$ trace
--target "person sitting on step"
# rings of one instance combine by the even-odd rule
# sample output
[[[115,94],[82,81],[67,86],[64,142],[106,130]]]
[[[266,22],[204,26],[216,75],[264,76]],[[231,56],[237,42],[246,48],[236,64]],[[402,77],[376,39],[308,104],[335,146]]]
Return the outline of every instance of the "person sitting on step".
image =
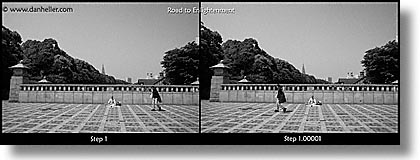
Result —
[[[113,97],[112,95],[110,99],[109,99],[107,103],[108,103],[108,106],[109,104],[111,108],[115,106],[116,105],[116,101]]]
[[[311,97],[308,102],[307,104],[311,106],[311,107],[318,104],[317,103],[317,102],[315,98],[313,97],[315,96],[311,96]]]

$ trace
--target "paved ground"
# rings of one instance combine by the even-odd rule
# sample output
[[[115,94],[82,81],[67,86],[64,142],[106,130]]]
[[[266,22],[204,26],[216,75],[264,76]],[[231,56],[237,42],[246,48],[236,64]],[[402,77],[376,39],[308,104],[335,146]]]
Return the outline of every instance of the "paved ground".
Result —
[[[302,104],[285,104],[288,108],[288,113],[274,112],[275,104],[263,103],[211,103],[202,101],[202,116],[201,121],[203,133],[217,133],[221,132],[238,133],[269,133],[296,132],[300,133],[307,132],[338,133],[395,133],[398,129],[398,105],[358,105],[336,104],[325,104],[321,106],[310,107]],[[47,132],[72,133],[93,133],[122,132],[126,133],[137,132],[198,132],[198,106],[163,105],[164,111],[151,111],[151,105],[127,105],[111,108],[105,105],[89,104],[58,104],[36,103],[3,103],[2,114],[2,133],[43,133]]]
[[[198,132],[198,106],[168,105],[163,105],[162,108],[167,111],[151,111],[152,105],[124,105],[120,107],[116,107],[110,108],[109,106],[94,104],[61,104],[39,103],[10,103],[8,104],[3,102],[2,115],[2,133],[52,133],[56,132],[63,133],[93,133],[122,132],[126,133],[143,132]]]
[[[319,106],[310,107],[303,104],[285,104],[288,108],[288,112],[274,112],[275,104],[263,103],[216,103],[205,101],[201,102],[202,110],[201,127],[203,133],[292,133],[290,132],[299,133],[398,133],[398,105],[363,105],[331,104],[326,104]]]

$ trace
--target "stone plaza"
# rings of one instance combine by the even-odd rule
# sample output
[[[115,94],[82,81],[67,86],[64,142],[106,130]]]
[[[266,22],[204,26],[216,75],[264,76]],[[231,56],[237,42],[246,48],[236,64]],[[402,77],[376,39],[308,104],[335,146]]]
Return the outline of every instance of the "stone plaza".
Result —
[[[2,133],[161,133],[199,133],[199,119],[198,106],[184,105],[161,105],[165,111],[151,111],[153,105],[124,105],[117,107],[110,107],[104,104],[80,104],[36,103],[9,103],[3,100],[2,115]]]
[[[289,112],[274,112],[277,89],[276,84],[229,84],[228,67],[221,62],[210,68],[215,72],[211,80],[210,95],[209,100],[203,100],[199,109],[200,98],[198,85],[170,85],[152,86],[148,85],[90,84],[28,84],[27,67],[20,63],[12,67],[13,71],[10,86],[9,101],[2,101],[2,133],[107,133],[111,132],[122,133],[164,132],[169,133],[316,133],[398,133],[399,95],[399,86],[394,84],[281,84],[288,103],[284,104]],[[150,92],[151,87],[156,87],[162,97],[163,107],[166,111],[152,111]],[[311,107],[304,104],[310,96],[322,101],[323,105]],[[122,106],[112,108],[104,104],[111,97],[122,101]]]
[[[201,101],[201,131],[204,133],[398,133],[398,105],[355,104],[325,104],[312,107],[304,104],[282,104],[287,106],[287,112],[274,112],[276,105],[275,103],[249,103],[217,102]]]

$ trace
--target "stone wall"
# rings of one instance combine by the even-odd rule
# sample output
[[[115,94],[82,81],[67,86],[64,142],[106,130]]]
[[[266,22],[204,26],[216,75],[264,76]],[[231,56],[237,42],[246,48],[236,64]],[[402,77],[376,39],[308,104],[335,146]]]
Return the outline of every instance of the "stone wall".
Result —
[[[118,101],[120,101],[124,104],[151,104],[150,91],[151,86],[141,85],[95,85],[59,84],[21,84],[19,94],[19,102],[50,103],[72,103],[95,104],[107,103],[108,99],[112,96]],[[155,86],[159,92],[162,99],[162,104],[196,105],[199,105],[199,94],[197,86],[178,86],[172,85],[166,86]]]
[[[311,84],[301,84],[297,85],[282,85],[288,103],[306,103],[311,96],[324,103],[347,104],[398,104],[398,85],[342,85],[336,84],[332,85],[330,84],[326,85],[318,84],[317,85]],[[277,100],[275,96],[277,92],[276,85],[262,84],[222,84],[219,96],[220,102],[248,102],[269,103],[273,103]]]

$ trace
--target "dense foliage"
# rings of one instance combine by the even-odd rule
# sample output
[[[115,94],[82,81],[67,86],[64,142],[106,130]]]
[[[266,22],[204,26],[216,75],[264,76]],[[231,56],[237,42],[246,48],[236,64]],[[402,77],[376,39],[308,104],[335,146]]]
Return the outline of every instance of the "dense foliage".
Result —
[[[366,51],[362,61],[361,62],[363,66],[366,73],[366,80],[368,83],[379,84],[389,84],[399,79],[399,62],[400,58],[399,47],[398,43],[394,40],[389,42],[383,46],[374,48]]]
[[[21,50],[20,43],[22,42],[21,37],[16,31],[12,31],[7,28],[4,26],[2,26],[2,43],[0,57],[0,91],[1,95],[0,95],[2,100],[8,99],[9,95],[10,83],[10,79],[12,74],[11,69],[7,68],[17,64],[20,59],[22,59],[22,48]]]
[[[243,78],[243,76],[247,76],[247,79],[254,83],[275,84],[279,83],[282,84],[288,84],[303,83],[307,84],[318,83],[327,83],[326,81],[317,79],[311,75],[303,74],[297,69],[292,65],[286,61],[279,58],[275,58],[271,56],[259,47],[258,43],[255,39],[249,38],[243,41],[231,40],[226,41],[222,46],[225,64],[230,67],[230,79],[237,81]]]
[[[15,31],[11,31],[2,25],[2,42],[1,65],[2,95],[9,95],[3,89],[9,90],[11,71],[8,67],[15,65],[19,60],[23,60],[23,64],[29,67],[28,76],[31,83],[35,83],[45,76],[47,80],[53,83],[91,84],[104,84],[127,83],[126,81],[116,79],[111,76],[101,74],[97,69],[85,61],[73,58],[60,48],[56,40],[50,38],[43,41],[32,40],[28,40],[22,44],[21,36]]]
[[[199,69],[200,71],[199,75],[200,79],[200,97],[203,99],[209,99],[212,71],[209,67],[218,64],[222,59],[224,64],[230,67],[229,72],[231,83],[236,83],[245,76],[253,83],[262,83],[266,84],[283,83],[281,84],[290,83],[330,83],[324,80],[314,78],[314,76],[303,74],[287,61],[272,57],[258,46],[258,42],[254,39],[250,38],[243,41],[229,40],[223,43],[222,37],[217,31],[213,31],[206,27],[200,22],[200,65]]]
[[[199,58],[198,45],[194,42],[190,42],[183,47],[170,50],[166,52],[161,63],[164,68],[165,76],[166,74],[165,83],[169,84],[178,85],[190,84],[197,80],[198,74]]]
[[[213,75],[213,71],[209,68],[212,66],[218,64],[221,59],[223,59],[223,51],[221,45],[223,41],[221,36],[218,32],[214,31],[211,30],[204,26],[204,25],[201,21],[200,26],[200,42],[199,46],[200,58],[200,63],[199,67],[200,73],[199,72],[200,82],[200,98],[204,99],[208,99],[210,97],[210,93],[211,77]]]
[[[29,74],[31,79],[35,81],[40,79],[44,76],[46,76],[47,80],[53,83],[61,83],[84,84],[106,84],[125,83],[125,81],[120,80],[116,80],[114,77],[102,74],[98,70],[88,63],[82,60],[77,59],[73,58],[60,48],[56,40],[50,38],[45,40],[41,42],[36,40],[28,40],[22,44],[23,56],[23,64],[29,67]]]

